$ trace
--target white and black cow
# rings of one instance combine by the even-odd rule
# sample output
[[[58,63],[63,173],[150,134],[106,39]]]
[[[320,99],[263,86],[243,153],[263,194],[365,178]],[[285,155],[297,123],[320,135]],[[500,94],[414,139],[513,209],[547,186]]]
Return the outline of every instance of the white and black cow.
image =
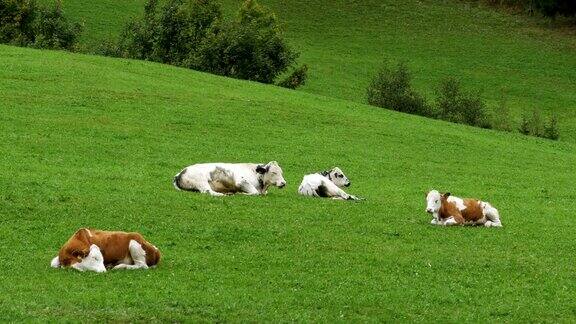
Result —
[[[214,196],[222,196],[226,194],[243,193],[249,195],[265,195],[270,186],[275,186],[282,189],[287,183],[283,177],[283,171],[276,161],[272,161],[266,164],[242,163],[210,163],[196,164],[186,167],[174,177],[173,184],[176,189],[181,190],[194,191],[204,193],[208,193]]]
[[[465,199],[453,196],[449,193],[441,193],[436,190],[431,190],[426,195],[426,199],[427,203],[426,212],[434,216],[430,224],[437,225],[483,225],[487,227],[502,227],[498,210],[489,203],[476,199],[465,198]]]
[[[306,196],[321,197],[327,197],[335,199],[352,200],[359,200],[357,196],[349,195],[340,188],[349,187],[351,183],[341,170],[340,168],[334,167],[333,169],[317,173],[305,175],[298,190],[299,193]]]

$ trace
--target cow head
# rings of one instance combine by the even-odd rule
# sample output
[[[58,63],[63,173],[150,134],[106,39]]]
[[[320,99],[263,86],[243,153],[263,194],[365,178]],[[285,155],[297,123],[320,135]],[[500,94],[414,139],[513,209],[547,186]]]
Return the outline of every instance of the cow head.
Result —
[[[90,247],[88,255],[79,262],[74,263],[71,268],[81,271],[94,271],[99,273],[107,271],[104,265],[104,259],[100,249],[97,245],[93,244]]]
[[[335,167],[328,171],[324,171],[322,174],[329,179],[337,186],[341,188],[344,187],[349,187],[351,184],[349,180],[344,174],[340,168],[336,167]]]
[[[85,229],[80,229],[68,240],[60,250],[58,257],[59,259],[59,264],[63,267],[67,267],[79,262],[89,254],[90,250],[90,234],[89,230]]]
[[[271,186],[275,186],[279,188],[283,188],[287,183],[283,177],[283,172],[281,168],[276,161],[272,161],[264,165],[258,165],[256,168],[256,172],[262,175],[262,181],[265,187]]]
[[[442,203],[445,202],[450,195],[450,193],[446,193],[442,194],[436,190],[430,190],[426,195],[426,201],[427,203],[426,212],[431,214],[436,213],[440,210]]]

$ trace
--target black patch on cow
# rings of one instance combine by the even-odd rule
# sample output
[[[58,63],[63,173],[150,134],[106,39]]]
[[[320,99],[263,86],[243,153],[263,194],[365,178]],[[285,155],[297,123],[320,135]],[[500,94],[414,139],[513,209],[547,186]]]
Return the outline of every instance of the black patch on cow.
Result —
[[[269,167],[267,167],[264,165],[258,165],[256,168],[256,172],[260,174],[265,174],[269,169]]]
[[[315,190],[317,195],[320,197],[329,197],[328,192],[328,188],[324,185],[322,184]]]
[[[322,171],[320,174],[325,177],[326,177],[330,180],[332,181],[331,174],[331,170],[327,171]]]

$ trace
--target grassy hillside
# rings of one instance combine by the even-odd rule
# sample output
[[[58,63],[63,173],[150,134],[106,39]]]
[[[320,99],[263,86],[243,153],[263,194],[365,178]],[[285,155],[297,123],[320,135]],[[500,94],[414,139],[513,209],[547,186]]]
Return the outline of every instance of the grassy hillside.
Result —
[[[439,81],[449,75],[461,77],[466,88],[481,92],[494,107],[504,90],[515,118],[519,119],[522,111],[541,110],[546,114],[553,111],[559,114],[562,139],[574,142],[576,138],[576,40],[574,36],[543,29],[528,18],[501,13],[488,9],[476,8],[458,1],[405,1],[375,0],[357,1],[339,0],[330,2],[295,0],[262,0],[261,2],[271,7],[285,24],[287,35],[292,45],[302,53],[300,61],[310,65],[310,82],[301,90],[312,93],[364,103],[366,86],[382,61],[405,62],[414,74],[416,87],[432,98]],[[117,34],[126,19],[140,14],[144,1],[118,2],[99,0],[87,7],[82,1],[72,0],[65,3],[66,12],[86,22],[84,42],[89,47]],[[241,4],[240,0],[223,0],[227,11],[231,13]]]
[[[383,110],[341,100],[198,73],[156,64],[0,46],[0,189],[0,320],[86,320],[325,321],[346,320],[458,321],[569,322],[576,319],[574,251],[576,158],[574,145],[464,127]],[[50,269],[48,264],[60,246],[79,226],[140,231],[165,253],[159,268],[150,271],[110,272],[102,275]],[[183,166],[200,161],[267,161],[275,159],[283,166],[288,184],[285,190],[272,190],[267,197],[234,196],[219,199],[172,189],[171,179]],[[454,195],[483,197],[501,210],[504,229],[430,227],[430,217],[424,213],[424,192],[431,188],[450,190]],[[351,193],[367,198],[359,204],[301,197],[294,193],[303,174],[337,165],[341,166],[352,181]]]

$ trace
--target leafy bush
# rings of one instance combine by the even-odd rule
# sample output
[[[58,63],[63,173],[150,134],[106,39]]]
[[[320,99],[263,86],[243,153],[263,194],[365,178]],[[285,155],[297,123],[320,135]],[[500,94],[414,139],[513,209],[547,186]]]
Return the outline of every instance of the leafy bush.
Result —
[[[297,55],[287,45],[283,39],[278,22],[274,14],[253,0],[246,0],[242,6],[236,19],[229,21],[223,20],[220,7],[212,0],[168,0],[159,12],[157,0],[148,0],[143,18],[132,21],[125,27],[117,46],[106,45],[99,51],[102,53],[117,56],[155,61],[231,77],[268,83],[272,83],[277,76],[287,70],[294,62]]]
[[[35,1],[31,0],[0,0],[0,43],[10,44],[20,46],[27,46],[34,42],[35,36],[33,27],[37,12],[37,7]]]
[[[277,85],[283,87],[291,89],[295,89],[300,86],[305,84],[307,77],[307,73],[308,69],[307,65],[302,65],[302,66],[296,69],[284,79],[281,81],[277,83]]]
[[[73,50],[76,44],[81,31],[81,26],[76,23],[69,23],[62,13],[60,2],[56,2],[55,7],[51,8],[38,7],[33,0],[0,0],[0,42],[21,46],[30,46],[38,48]]]
[[[32,46],[38,48],[61,49],[72,50],[74,49],[82,29],[78,23],[71,23],[63,16],[62,11],[59,5],[52,8],[40,8],[37,18],[34,23],[35,40]]]
[[[272,83],[277,76],[287,70],[295,61],[297,54],[289,48],[283,39],[278,22],[274,14],[260,5],[254,0],[246,0],[242,6],[236,19],[212,28],[202,47],[198,63],[191,67],[217,74],[266,83]]]
[[[531,127],[530,118],[525,111],[522,115],[521,123],[520,124],[519,129],[518,129],[521,134],[526,135],[530,135],[531,133]]]
[[[567,16],[576,16],[576,1],[572,0],[531,0],[535,2],[535,7],[546,16],[554,17],[558,15]]]
[[[546,138],[550,139],[555,140],[559,139],[559,134],[558,119],[555,114],[551,114],[545,126],[541,115],[538,110],[534,109],[532,112],[532,114],[524,113],[519,128],[520,133],[527,135]]]
[[[529,123],[530,135],[538,137],[543,137],[544,126],[542,117],[539,111],[540,110],[535,109],[532,111],[532,115],[529,121]]]
[[[572,0],[477,0],[478,2],[482,2],[494,6],[517,8],[523,9],[527,12],[532,13],[537,11],[547,17],[564,16],[570,17],[576,15],[576,1]]]
[[[548,123],[545,125],[544,130],[543,137],[546,138],[553,140],[558,140],[559,138],[559,134],[558,119],[556,115],[552,114],[549,118]]]
[[[406,113],[424,116],[434,116],[425,99],[411,88],[411,76],[405,64],[399,64],[396,69],[392,69],[387,66],[383,67],[372,80],[367,90],[367,94],[368,104],[394,110]]]
[[[488,117],[485,103],[479,95],[470,93],[464,93],[461,89],[460,83],[457,79],[450,77],[442,81],[438,90],[436,104],[439,118],[450,122],[461,123],[484,128],[492,128]]]

